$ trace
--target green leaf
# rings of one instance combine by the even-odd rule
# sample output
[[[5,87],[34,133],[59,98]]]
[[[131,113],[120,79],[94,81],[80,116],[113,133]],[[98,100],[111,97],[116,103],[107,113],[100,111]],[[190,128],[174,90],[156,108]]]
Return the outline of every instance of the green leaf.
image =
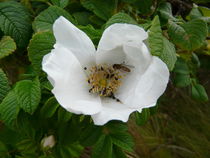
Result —
[[[133,151],[134,143],[132,138],[130,134],[126,131],[126,132],[111,133],[110,136],[113,143],[114,144],[119,147],[126,150],[131,152]]]
[[[136,3],[135,1],[134,6],[138,8],[140,13],[145,15],[150,13],[151,11],[152,13],[152,9],[150,8],[152,8],[153,0],[136,0]]]
[[[208,96],[205,89],[202,85],[198,84],[194,84],[196,85],[192,85],[192,97],[197,100],[200,101],[208,101]]]
[[[149,46],[151,50],[151,54],[153,55],[160,56],[162,52],[163,48],[163,39],[162,32],[160,24],[159,17],[157,16],[156,15],[154,19],[153,19],[151,28],[149,30],[149,39],[148,37]]]
[[[77,12],[73,13],[73,17],[75,18],[79,25],[83,25],[84,26],[90,24],[90,19],[89,19],[92,14],[90,12],[86,12],[85,11],[81,12]]]
[[[72,116],[72,113],[68,112],[68,111],[61,107],[59,107],[58,114],[58,122],[66,122],[70,120]]]
[[[112,142],[110,137],[105,135],[102,135],[98,141],[94,146],[92,153],[91,158],[111,158],[112,156]]]
[[[98,17],[99,16],[93,15],[89,17],[90,22],[100,27],[103,25],[104,25],[105,21]]]
[[[105,27],[106,28],[115,23],[124,23],[133,24],[137,25],[137,22],[131,17],[127,14],[125,13],[120,13],[122,12],[118,13],[114,15],[106,22]]]
[[[168,33],[171,39],[176,45],[184,50],[192,51],[202,46],[202,45],[206,38],[207,34],[207,27],[206,23],[202,20],[198,19],[194,19],[186,23],[179,25],[171,21],[169,22],[169,26]]]
[[[181,74],[184,74],[189,75],[190,73],[190,72],[189,68],[187,64],[183,59],[179,58],[178,59],[175,65],[174,72]]]
[[[50,98],[46,101],[44,105],[41,109],[40,114],[45,118],[49,118],[53,116],[59,106],[59,104],[55,98],[56,97],[52,97]]]
[[[13,52],[15,51],[16,47],[16,45],[14,41],[11,37],[7,36],[5,36],[1,39],[0,44],[0,59],[1,59],[7,56]]]
[[[40,101],[41,95],[40,87],[40,83],[38,78],[36,78],[32,81],[33,80],[23,80],[18,82],[15,87],[15,92],[18,98],[18,101],[21,108],[26,112],[30,114],[33,114],[35,111]]]
[[[43,88],[49,90],[47,91],[51,91],[53,88],[53,87],[49,81],[44,81],[40,83],[41,85],[41,90]]]
[[[16,120],[16,129],[18,129],[18,132],[22,135],[23,135],[28,138],[33,138],[34,140],[36,135],[37,137],[35,128],[34,126],[34,123],[32,123],[33,120],[31,116],[27,113],[21,110],[18,115],[17,119]],[[42,133],[40,130],[39,135],[43,134]],[[36,118],[36,122],[37,124],[37,120]]]
[[[75,143],[76,144],[72,144],[67,146],[59,146],[60,154],[62,158],[69,158],[67,157],[74,158],[78,158],[80,156],[83,149],[84,148],[80,145]]]
[[[161,55],[160,53],[160,57],[168,67],[169,70],[172,71],[175,65],[177,59],[176,52],[176,51],[174,46],[175,45],[170,42],[169,41],[169,40],[164,37],[163,38],[163,49]]]
[[[210,17],[210,9],[206,7],[199,6],[199,8],[198,6],[199,10],[203,13],[203,16],[208,17]]]
[[[6,97],[5,97],[0,105],[0,116],[2,121],[3,119],[3,121],[7,126],[12,128],[14,125],[14,120],[16,119],[19,112],[19,107],[16,94],[15,94],[14,90],[13,90],[9,92]]]
[[[162,32],[160,24],[159,17],[157,16],[156,15],[154,19],[153,19],[151,28],[149,30],[149,36],[148,40],[149,42],[149,46],[151,50],[151,54],[157,56],[158,56],[165,62],[168,67],[168,68],[170,71],[173,70],[174,66],[176,62],[176,51],[174,45],[165,38],[162,34]]]
[[[9,91],[10,89],[9,83],[7,78],[5,74],[1,68],[0,70],[0,103],[1,103],[3,99]]]
[[[36,33],[33,37],[29,44],[28,51],[29,60],[30,60],[35,71],[35,72],[39,73],[41,70],[41,64],[43,56],[50,52],[53,48],[54,42],[55,44],[55,39],[52,33],[50,32],[39,32],[41,33]]]
[[[57,131],[58,131],[59,141],[60,144],[68,146],[73,143],[77,142],[81,133],[81,127],[78,119],[77,121],[76,118],[73,117],[69,122],[60,122],[60,125]]]
[[[10,1],[6,2],[1,2],[0,5],[0,27],[6,36],[7,35],[11,36],[16,42],[19,47],[25,47],[28,43],[29,40],[31,36],[31,20],[29,12],[27,11],[25,7],[24,7],[19,3],[13,1]]]
[[[133,3],[137,1],[135,0],[121,0],[124,2],[129,3]]]
[[[136,119],[136,123],[140,126],[144,125],[148,120],[150,116],[150,112],[149,108],[144,108],[146,109],[143,109],[141,113],[137,112],[135,114]]]
[[[127,158],[127,157],[124,153],[121,148],[120,148],[115,145],[113,147],[113,153],[112,158]]]
[[[189,74],[183,74],[177,73],[175,76],[174,80],[174,84],[178,87],[185,87],[190,85],[191,83],[191,79]]]
[[[51,31],[52,29],[53,24],[55,20],[61,16],[63,16],[70,21],[75,24],[75,22],[71,15],[66,11],[63,9],[56,6],[51,6],[45,10],[38,15],[35,19],[33,23],[33,28],[35,31],[36,32],[47,31]]]
[[[54,4],[52,5],[57,5],[59,7],[64,8],[68,5],[69,1],[70,0],[52,0],[50,1]]]
[[[8,156],[9,153],[8,150],[6,146],[3,142],[0,141],[0,154],[2,157],[3,158],[8,158],[9,154]]]
[[[171,20],[176,21],[176,19],[177,18],[173,17],[171,5],[169,2],[162,2],[164,3],[160,3],[158,9],[159,14],[160,12],[160,18],[161,18],[167,21],[170,19]]]
[[[115,133],[121,132],[125,132],[129,129],[128,128],[126,124],[121,122],[122,121],[112,121],[108,122],[105,126],[109,129],[110,132]]]
[[[105,0],[107,1],[101,0],[81,0],[81,4],[87,9],[94,12],[97,16],[106,21],[107,20],[115,13],[117,6],[117,2],[119,1],[115,0]]]
[[[22,140],[16,144],[17,147],[20,152],[21,150],[21,154],[25,157],[30,157],[28,156],[33,157],[37,157],[38,152],[37,154],[37,152],[38,148],[37,150],[37,145],[35,141],[30,139],[24,139]]]
[[[89,125],[91,126],[86,127],[83,131],[80,136],[80,141],[83,146],[91,146],[95,144],[98,140],[101,135],[102,131],[102,128],[97,126]]]
[[[189,15],[190,19],[194,19],[199,18],[203,16],[201,12],[198,8],[198,6],[194,4],[192,10],[191,10]]]

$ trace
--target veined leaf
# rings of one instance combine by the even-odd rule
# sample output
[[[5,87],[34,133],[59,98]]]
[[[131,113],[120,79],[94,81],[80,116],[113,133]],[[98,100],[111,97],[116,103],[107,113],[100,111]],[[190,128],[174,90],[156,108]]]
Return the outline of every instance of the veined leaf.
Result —
[[[16,45],[14,41],[11,37],[7,36],[5,36],[1,39],[0,44],[0,59],[5,57],[6,56],[7,56],[13,52],[15,51],[16,47]]]
[[[37,157],[37,152],[38,148],[37,150],[37,145],[35,141],[31,139],[25,139],[21,140],[21,141],[17,143],[17,147],[19,151],[20,150],[22,155],[25,157]]]
[[[184,50],[192,51],[202,46],[203,43],[207,35],[207,27],[206,23],[202,20],[198,19],[195,19],[181,25],[176,24],[176,23],[171,21],[169,22],[169,26],[168,33],[172,41],[178,46]]]
[[[76,158],[80,156],[83,149],[83,148],[80,144],[74,143],[75,144],[71,144],[67,146],[59,146],[60,154],[62,158],[68,158],[68,157],[72,158]]]
[[[118,13],[114,15],[106,22],[105,27],[106,28],[115,23],[124,23],[133,24],[137,25],[137,22],[131,17],[129,15],[125,13]]]
[[[169,70],[172,71],[176,62],[177,58],[176,54],[176,50],[174,46],[174,44],[172,44],[169,40],[164,37],[163,38],[163,49],[161,55],[160,53],[160,58],[165,62],[168,67]]]
[[[199,10],[197,5],[195,4],[193,4],[193,7],[189,14],[190,19],[194,19],[199,18],[203,16],[200,10]]]
[[[86,127],[82,133],[81,133],[80,137],[80,141],[83,146],[90,146],[94,145],[101,135],[102,133],[102,128],[97,126],[89,125],[91,126]]]
[[[107,1],[101,0],[81,0],[81,4],[87,9],[93,11],[97,16],[106,21],[107,20],[113,15],[117,7],[117,0],[105,0]]]
[[[14,91],[15,90],[13,90],[9,92],[6,97],[5,97],[0,105],[0,116],[4,123],[8,126],[12,128],[14,125],[14,120],[16,119],[19,112],[19,105],[17,99],[17,97]]]
[[[47,54],[48,52],[49,54],[52,48],[53,50],[53,46],[55,42],[55,39],[52,33],[50,32],[39,32],[41,33],[36,33],[33,37],[29,44],[28,51],[29,60],[30,60],[35,71],[35,72],[39,73],[41,70],[41,64],[43,56]]]
[[[110,137],[105,135],[102,135],[96,144],[95,144],[93,149],[91,158],[111,158],[112,156],[112,142]]]
[[[44,105],[41,109],[40,114],[45,118],[49,118],[53,116],[59,106],[59,105],[56,99],[54,98],[56,97],[52,97],[50,98],[46,101]]]
[[[68,5],[69,1],[70,0],[51,0],[51,1],[53,4],[58,6],[59,7],[64,8]]]
[[[19,3],[12,1],[9,1],[5,2],[1,2],[0,5],[0,27],[6,36],[7,35],[11,36],[16,42],[19,47],[25,47],[28,43],[29,40],[31,36],[31,20],[30,15],[26,8]]]
[[[91,23],[90,18],[92,14],[92,13],[85,11],[81,12],[76,12],[72,14],[74,18],[75,18],[78,23],[78,25],[82,25],[85,26]]]
[[[192,85],[192,97],[197,100],[200,101],[208,101],[208,96],[205,89],[202,85],[198,84],[194,84],[196,85]]]
[[[190,74],[190,70],[187,64],[182,58],[178,58],[177,63],[176,61],[174,72],[181,74],[185,74],[189,75]]]
[[[110,134],[111,139],[113,143],[114,144],[119,147],[128,151],[133,151],[133,149],[134,143],[132,138],[130,134],[129,136],[129,134],[126,130],[126,132],[122,132],[114,133]]]
[[[36,78],[32,81],[33,80],[27,80],[19,81],[16,86],[15,88],[15,92],[18,98],[18,101],[20,106],[24,111],[29,113],[32,114],[36,109],[39,103],[41,97],[40,84],[39,80],[40,79]]]
[[[33,28],[36,32],[45,31],[50,31],[52,30],[52,26],[55,20],[61,16],[63,16],[73,23],[75,24],[75,22],[71,15],[66,11],[63,9],[56,6],[51,6],[45,10],[38,15],[35,19],[33,23]]]
[[[59,107],[58,114],[58,121],[61,122],[66,122],[70,120],[72,116],[72,113],[71,113],[63,108],[61,107]]]
[[[159,14],[160,12],[160,17],[163,19],[168,21],[169,19],[175,21],[177,20],[175,19],[177,18],[173,17],[172,11],[171,4],[167,2],[164,2],[160,4],[158,8]]]
[[[160,24],[159,17],[157,16],[156,15],[154,19],[153,19],[151,28],[149,30],[149,36],[148,40],[149,42],[149,46],[151,50],[151,54],[153,55],[160,56],[162,52],[163,48],[163,39],[162,32]]]
[[[122,121],[112,121],[108,123],[107,122],[106,126],[109,130],[111,133],[126,132],[128,131],[128,128],[126,124],[121,122]]]
[[[200,12],[202,12],[204,16],[209,17],[210,17],[210,9],[206,7],[199,6],[198,8],[200,8],[198,9],[202,11]]]
[[[149,36],[148,40],[149,42],[149,46],[151,50],[151,54],[157,56],[165,62],[168,67],[168,68],[170,71],[173,70],[177,58],[176,57],[176,51],[174,45],[165,38],[162,34],[162,32],[160,24],[159,17],[157,16],[153,19],[151,28],[149,30]]]
[[[141,113],[137,112],[135,113],[136,119],[136,123],[140,126],[144,125],[148,120],[150,116],[150,112],[149,108],[144,108],[146,109],[143,109]]]
[[[185,87],[190,85],[191,83],[191,79],[189,74],[183,74],[177,73],[174,78],[174,84],[178,87]]]
[[[1,103],[3,99],[9,91],[10,89],[10,88],[7,77],[6,76],[2,69],[0,69],[0,103]]]
[[[112,158],[127,158],[127,157],[124,153],[121,148],[120,148],[115,145],[113,147],[113,151]]]

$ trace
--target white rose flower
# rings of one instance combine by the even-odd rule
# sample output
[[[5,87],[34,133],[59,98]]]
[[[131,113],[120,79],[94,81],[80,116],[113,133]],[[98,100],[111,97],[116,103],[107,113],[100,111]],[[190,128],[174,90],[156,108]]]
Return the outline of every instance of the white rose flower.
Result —
[[[59,17],[55,22],[53,26],[53,30],[56,41],[54,48],[50,53],[44,56],[42,63],[42,68],[47,74],[49,80],[53,86],[52,92],[61,106],[72,113],[90,115],[96,125],[103,125],[111,120],[120,120],[124,122],[128,120],[130,114],[135,111],[140,111],[144,108],[155,106],[157,100],[165,90],[169,79],[169,71],[165,63],[155,56],[152,56],[144,42],[148,35],[142,28],[131,24],[116,23],[105,29],[96,50],[91,40],[85,33],[74,26],[73,24],[63,17]]]

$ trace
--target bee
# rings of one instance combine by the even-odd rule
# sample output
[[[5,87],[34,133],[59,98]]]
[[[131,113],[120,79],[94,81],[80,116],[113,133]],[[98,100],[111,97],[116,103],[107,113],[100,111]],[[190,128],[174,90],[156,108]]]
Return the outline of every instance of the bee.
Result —
[[[133,68],[133,66],[124,64],[124,63],[120,64],[113,64],[113,68],[119,70],[121,70],[125,72],[131,72],[130,68]]]

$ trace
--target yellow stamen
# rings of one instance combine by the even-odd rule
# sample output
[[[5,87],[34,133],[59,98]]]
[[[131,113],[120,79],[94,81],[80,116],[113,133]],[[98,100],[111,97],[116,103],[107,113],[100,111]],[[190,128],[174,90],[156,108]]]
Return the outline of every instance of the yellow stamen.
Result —
[[[89,69],[89,75],[87,80],[91,88],[90,88],[89,92],[92,93],[98,94],[99,96],[108,97],[113,97],[114,99],[114,94],[117,90],[121,84],[121,82],[122,76],[120,71],[116,69],[113,68],[113,66],[102,65],[98,65]]]

